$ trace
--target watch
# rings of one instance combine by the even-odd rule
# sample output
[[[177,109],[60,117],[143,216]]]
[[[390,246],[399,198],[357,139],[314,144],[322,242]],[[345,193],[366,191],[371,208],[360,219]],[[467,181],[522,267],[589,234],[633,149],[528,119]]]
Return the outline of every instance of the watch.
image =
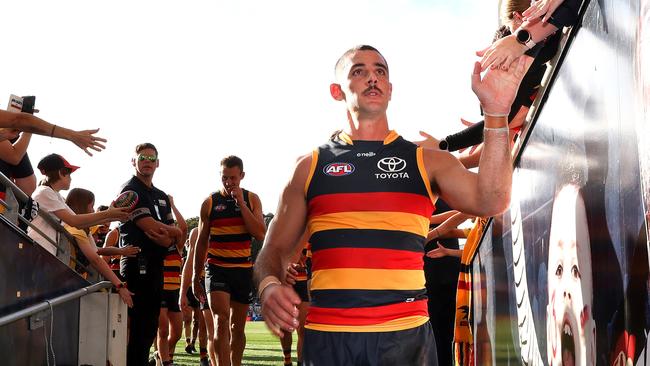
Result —
[[[520,28],[515,34],[516,38],[516,39],[520,44],[524,45],[529,49],[533,48],[536,44],[532,39],[532,38],[529,32],[525,29]]]

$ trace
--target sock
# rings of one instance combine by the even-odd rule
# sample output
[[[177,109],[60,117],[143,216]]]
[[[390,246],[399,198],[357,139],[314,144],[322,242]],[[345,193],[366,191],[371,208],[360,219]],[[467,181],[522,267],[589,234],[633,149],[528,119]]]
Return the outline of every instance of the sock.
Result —
[[[291,349],[287,349],[289,350],[283,350],[284,358],[284,365],[292,365],[291,358]]]
[[[189,337],[187,338],[186,339],[186,344],[189,345],[193,343],[193,341],[192,343]]]
[[[200,348],[200,358],[202,359],[207,357],[207,348]]]

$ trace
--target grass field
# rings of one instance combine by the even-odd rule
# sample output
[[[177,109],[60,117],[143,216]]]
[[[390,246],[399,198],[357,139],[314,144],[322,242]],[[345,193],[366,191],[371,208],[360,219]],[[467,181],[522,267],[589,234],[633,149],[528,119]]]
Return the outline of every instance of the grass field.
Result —
[[[242,364],[254,366],[259,365],[283,365],[283,356],[279,339],[273,336],[268,330],[263,322],[259,321],[257,322],[247,322],[246,329],[247,344],[245,350]],[[199,358],[198,353],[190,355],[185,352],[185,341],[183,337],[178,343],[175,351],[174,362],[179,365],[189,366],[190,365],[199,365]],[[297,341],[297,337],[294,332],[292,359],[295,365],[296,359],[295,346]],[[198,350],[198,341],[195,346]]]

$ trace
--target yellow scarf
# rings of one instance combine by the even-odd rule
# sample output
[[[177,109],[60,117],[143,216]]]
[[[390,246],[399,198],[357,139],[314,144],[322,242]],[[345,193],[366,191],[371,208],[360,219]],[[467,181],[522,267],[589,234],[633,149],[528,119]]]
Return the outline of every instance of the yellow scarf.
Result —
[[[479,244],[484,229],[487,222],[487,218],[477,218],[475,225],[469,232],[461,257],[461,265],[457,287],[456,303],[457,307],[456,311],[454,335],[454,366],[473,366],[473,338],[470,315],[471,315],[471,300],[472,278],[470,265]]]

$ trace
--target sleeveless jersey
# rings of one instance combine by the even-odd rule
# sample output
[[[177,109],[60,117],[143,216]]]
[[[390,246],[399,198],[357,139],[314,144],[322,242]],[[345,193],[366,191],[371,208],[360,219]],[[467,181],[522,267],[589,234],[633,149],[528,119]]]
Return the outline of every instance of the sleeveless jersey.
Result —
[[[397,331],[416,327],[428,322],[423,256],[430,216],[434,209],[434,198],[423,162],[422,149],[391,131],[384,141],[353,141],[344,132],[313,152],[311,170],[305,188],[308,211],[308,228],[312,254],[311,305],[307,317],[306,328],[320,331],[357,332]]]
[[[182,264],[182,258],[175,245],[173,245],[168,248],[168,251],[164,259],[164,277],[163,290],[176,290],[180,289],[181,276]]]
[[[252,267],[251,243],[252,237],[246,228],[244,222],[240,209],[236,204],[235,200],[230,196],[226,197],[219,192],[214,192],[211,197],[211,209],[209,219],[210,230],[208,256],[208,263],[216,266],[230,268],[236,267],[241,268],[248,268]],[[243,194],[246,205],[252,210],[252,206],[250,202],[250,192],[243,189]]]

